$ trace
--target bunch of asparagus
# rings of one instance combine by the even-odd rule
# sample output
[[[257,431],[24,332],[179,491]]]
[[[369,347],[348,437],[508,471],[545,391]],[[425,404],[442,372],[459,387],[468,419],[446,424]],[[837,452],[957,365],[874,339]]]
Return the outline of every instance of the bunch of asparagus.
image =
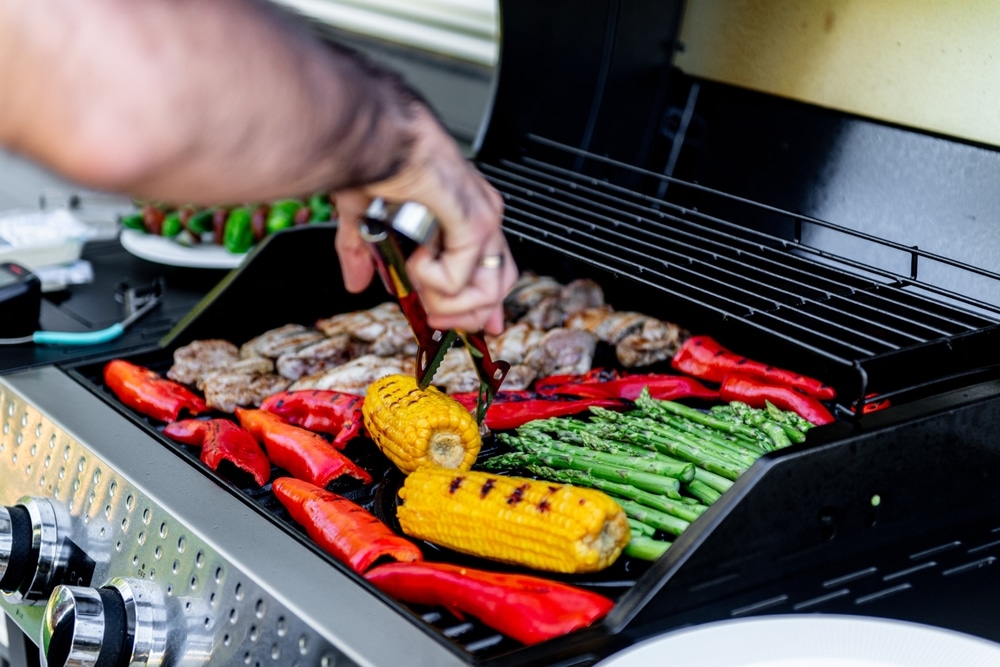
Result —
[[[768,404],[766,409],[756,409],[738,401],[712,408],[708,413],[671,401],[653,399],[644,389],[631,412],[618,412],[598,407],[590,408],[590,419],[552,418],[530,421],[512,433],[501,433],[496,436],[512,450],[486,460],[480,465],[489,470],[521,470],[543,479],[599,489],[614,497],[629,517],[633,537],[625,551],[630,556],[650,560],[659,558],[682,531],[713,503],[764,453],[802,441],[810,424],[795,414]]]

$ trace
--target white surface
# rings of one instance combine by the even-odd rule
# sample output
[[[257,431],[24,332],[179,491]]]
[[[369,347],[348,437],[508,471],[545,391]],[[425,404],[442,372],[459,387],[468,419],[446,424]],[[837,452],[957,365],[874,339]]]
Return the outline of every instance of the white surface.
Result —
[[[645,667],[657,665],[696,665],[700,667],[942,667],[948,665],[967,667],[994,667],[1000,664],[1000,645],[983,639],[931,626],[885,619],[853,616],[811,614],[788,616],[773,616],[723,621],[675,631],[637,644],[599,663],[598,667]]]
[[[222,246],[214,244],[204,244],[190,247],[184,246],[173,240],[159,236],[150,235],[136,230],[126,229],[121,231],[120,240],[125,250],[134,255],[146,260],[162,264],[185,267],[200,268],[214,268],[225,269],[238,267],[246,257],[248,253],[238,254],[231,253]]]
[[[64,208],[50,211],[8,211],[0,213],[0,261],[14,261],[32,270],[51,265],[72,263],[80,257],[83,245],[90,235],[90,228]]]

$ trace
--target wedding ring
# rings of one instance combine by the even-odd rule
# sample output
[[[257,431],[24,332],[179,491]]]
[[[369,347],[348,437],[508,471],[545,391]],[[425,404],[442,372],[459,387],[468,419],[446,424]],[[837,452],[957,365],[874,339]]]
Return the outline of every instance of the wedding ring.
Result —
[[[479,266],[488,269],[497,269],[502,267],[504,263],[504,254],[498,254],[496,255],[487,255],[482,257],[479,261]]]

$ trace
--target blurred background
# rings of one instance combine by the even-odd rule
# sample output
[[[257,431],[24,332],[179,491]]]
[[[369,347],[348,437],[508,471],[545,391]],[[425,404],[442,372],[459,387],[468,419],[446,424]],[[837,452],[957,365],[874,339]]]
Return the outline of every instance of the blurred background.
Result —
[[[491,96],[494,69],[497,61],[499,32],[497,0],[272,0],[276,3],[314,20],[335,39],[398,71],[431,103],[449,130],[466,150],[471,150]],[[0,150],[0,210],[59,206],[72,196],[81,198],[80,211],[83,217],[93,217],[96,224],[108,218],[109,209],[121,208],[123,201],[87,192],[10,153]]]

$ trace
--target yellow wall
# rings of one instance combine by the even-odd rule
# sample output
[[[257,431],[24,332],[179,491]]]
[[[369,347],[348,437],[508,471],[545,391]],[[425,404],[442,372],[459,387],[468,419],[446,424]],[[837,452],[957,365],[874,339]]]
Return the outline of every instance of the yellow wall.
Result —
[[[824,106],[958,137],[1000,146],[1000,1],[975,0],[688,0],[681,38],[685,48],[677,56],[676,65],[690,74],[814,103]]]

